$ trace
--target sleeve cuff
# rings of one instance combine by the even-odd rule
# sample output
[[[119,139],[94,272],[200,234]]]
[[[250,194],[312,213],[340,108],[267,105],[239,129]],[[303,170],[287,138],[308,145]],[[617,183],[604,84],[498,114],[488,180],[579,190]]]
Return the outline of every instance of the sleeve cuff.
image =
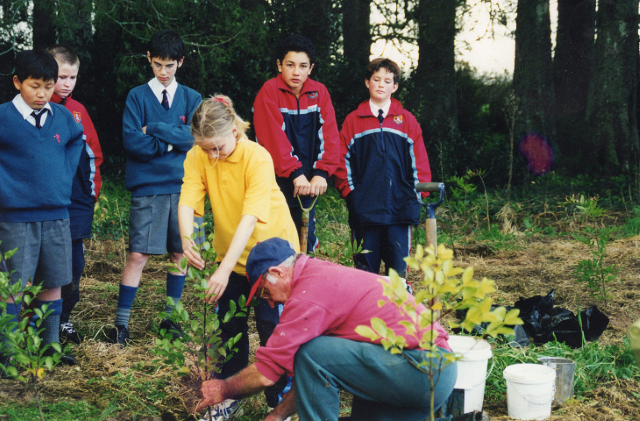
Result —
[[[320,176],[326,179],[328,179],[329,175],[327,171],[319,169],[315,169],[313,175],[316,176]]]
[[[290,175],[289,176],[289,180],[293,181],[293,180],[301,175],[304,175],[304,171],[303,171],[302,167],[301,167],[292,171]]]

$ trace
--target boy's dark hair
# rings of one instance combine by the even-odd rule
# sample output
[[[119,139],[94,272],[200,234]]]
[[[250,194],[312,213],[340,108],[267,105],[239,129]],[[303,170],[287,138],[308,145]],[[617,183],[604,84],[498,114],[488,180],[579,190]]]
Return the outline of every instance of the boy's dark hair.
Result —
[[[34,79],[41,79],[46,82],[52,80],[57,83],[58,73],[58,66],[56,61],[51,54],[43,50],[38,51],[32,50],[27,50],[17,54],[15,66],[15,74],[21,83],[30,77]]]
[[[299,34],[293,34],[284,39],[277,45],[276,52],[276,58],[282,63],[288,52],[303,52],[307,54],[311,65],[315,64],[316,55],[317,55],[315,46],[311,40]]]
[[[80,62],[78,57],[72,48],[66,45],[60,44],[55,44],[48,47],[46,51],[52,55],[56,61],[59,60],[71,66],[76,65],[80,66]]]
[[[366,80],[370,80],[371,76],[375,73],[381,69],[385,69],[394,75],[394,82],[395,84],[399,83],[401,75],[401,70],[397,63],[387,58],[376,58],[370,62],[366,69]]]
[[[184,56],[184,43],[182,39],[178,34],[171,30],[165,29],[155,34],[149,42],[148,51],[151,58],[156,57],[160,59],[166,59],[180,61]]]

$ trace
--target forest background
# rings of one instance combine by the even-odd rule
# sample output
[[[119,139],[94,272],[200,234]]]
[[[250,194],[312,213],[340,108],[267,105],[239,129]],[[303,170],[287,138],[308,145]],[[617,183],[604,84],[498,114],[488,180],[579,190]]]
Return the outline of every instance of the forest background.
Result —
[[[436,181],[463,174],[469,169],[485,169],[488,186],[506,186],[510,153],[517,159],[512,180],[518,185],[531,177],[518,159],[517,141],[532,131],[544,136],[553,146],[556,158],[554,170],[565,175],[587,174],[630,175],[638,185],[638,133],[638,0],[553,0],[553,7],[557,7],[557,31],[552,45],[549,0],[313,0],[233,0],[219,1],[194,0],[0,0],[0,102],[10,101],[16,93],[11,82],[15,53],[26,48],[44,48],[56,42],[71,45],[81,57],[81,71],[74,97],[87,107],[99,134],[106,159],[105,176],[119,178],[124,169],[121,122],[127,91],[153,77],[146,58],[146,42],[156,31],[169,27],[182,35],[187,45],[186,61],[177,76],[179,81],[207,96],[220,92],[232,97],[241,115],[250,120],[252,103],[262,84],[277,73],[273,46],[288,33],[300,33],[312,39],[319,50],[313,77],[326,85],[331,93],[339,123],[368,96],[363,82],[372,44],[383,40],[401,48],[413,45],[416,66],[407,69],[396,96],[420,121]],[[515,25],[515,63],[513,76],[480,74],[456,53],[454,38],[463,26],[475,25],[473,9],[485,8],[490,18],[485,37],[491,37],[494,30]],[[509,107],[516,117],[513,135],[517,147],[510,148],[511,137],[505,104],[512,91],[516,98]]]

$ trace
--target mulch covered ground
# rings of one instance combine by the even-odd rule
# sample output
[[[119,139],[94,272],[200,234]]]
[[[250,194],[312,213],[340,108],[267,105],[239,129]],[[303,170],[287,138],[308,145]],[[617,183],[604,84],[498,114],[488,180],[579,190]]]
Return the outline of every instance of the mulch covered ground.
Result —
[[[104,331],[112,326],[121,274],[126,254],[123,241],[87,241],[87,265],[82,285],[82,299],[73,318],[80,331],[88,333],[86,342],[72,349],[80,364],[75,367],[59,367],[45,377],[41,385],[45,402],[69,399],[83,400],[113,413],[106,419],[113,420],[134,419],[129,413],[115,414],[122,407],[136,408],[137,420],[177,420],[188,419],[178,396],[178,389],[168,369],[150,363],[155,358],[149,351],[154,347],[159,313],[164,308],[165,259],[153,258],[145,270],[141,288],[134,306],[130,328],[133,343],[124,349],[105,343]],[[606,304],[590,296],[583,285],[576,283],[574,270],[578,261],[591,257],[585,245],[569,239],[541,237],[529,238],[522,237],[517,248],[511,251],[491,252],[489,248],[473,244],[456,248],[458,264],[473,265],[476,278],[487,277],[494,280],[499,291],[495,294],[495,300],[505,304],[513,304],[521,297],[544,295],[555,288],[555,305],[569,309],[575,313],[579,305],[582,310],[594,304],[611,319],[609,326],[599,340],[605,344],[620,343],[631,323],[640,318],[640,236],[613,242],[608,249],[608,264],[617,263],[621,269],[619,283],[610,284],[610,298]],[[581,401],[574,400],[553,410],[551,420],[623,420],[640,419],[640,385],[634,381],[620,381],[613,385],[599,389]],[[16,387],[14,382],[0,380],[0,397],[4,399],[31,400],[33,396]],[[485,408],[494,420],[508,420],[506,395],[502,401],[485,401]],[[245,415],[258,418],[266,409],[262,397],[247,401]],[[183,299],[187,308],[198,304],[189,289]],[[257,347],[257,334],[253,333],[251,339],[253,349]],[[151,416],[152,409],[158,409],[163,416]]]

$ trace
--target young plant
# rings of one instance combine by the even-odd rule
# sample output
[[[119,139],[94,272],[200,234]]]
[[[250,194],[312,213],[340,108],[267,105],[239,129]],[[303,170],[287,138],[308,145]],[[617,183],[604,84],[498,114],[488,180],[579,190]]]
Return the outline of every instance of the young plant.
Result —
[[[430,420],[434,421],[434,378],[443,367],[454,362],[457,358],[454,354],[443,352],[435,343],[438,333],[434,329],[425,331],[431,324],[458,310],[467,309],[465,320],[461,324],[449,323],[453,327],[461,327],[468,331],[472,331],[473,327],[484,322],[490,323],[484,334],[494,337],[500,334],[513,335],[514,331],[506,325],[524,324],[518,316],[520,310],[516,309],[507,312],[504,307],[498,307],[492,310],[492,299],[486,295],[495,291],[494,282],[485,278],[480,281],[473,280],[473,271],[471,267],[464,269],[453,266],[453,252],[442,245],[438,246],[437,256],[432,248],[423,249],[419,244],[415,256],[406,259],[409,267],[421,273],[423,289],[415,295],[415,302],[409,299],[409,295],[397,273],[391,271],[389,281],[380,279],[384,289],[384,294],[405,318],[406,322],[402,323],[408,334],[419,340],[419,347],[425,351],[424,361],[417,366],[428,374],[431,390],[431,409]],[[356,328],[357,333],[373,341],[380,340],[385,349],[395,354],[401,354],[407,342],[403,336],[396,336],[393,331],[387,327],[384,321],[378,318],[372,318],[370,326],[361,325]],[[428,309],[419,313],[417,304],[424,304]],[[436,365],[430,364],[431,359],[444,362]]]
[[[10,274],[7,270],[6,261],[17,252],[17,248],[4,254],[0,253],[0,373],[23,383],[33,390],[41,421],[45,420],[39,392],[39,382],[47,371],[51,370],[59,363],[62,350],[60,344],[56,343],[44,345],[38,333],[45,318],[51,314],[52,310],[48,310],[46,305],[32,310],[36,316],[32,320],[28,317],[18,317],[19,321],[15,322],[12,315],[7,313],[7,307],[18,304],[22,306],[23,310],[30,305],[33,300],[41,290],[41,286],[29,284],[23,289],[21,281],[10,284]],[[49,351],[52,347],[54,352]]]
[[[210,234],[208,240],[200,243],[200,253],[206,264],[202,271],[187,265],[187,261],[184,257],[178,266],[170,269],[173,272],[187,271],[187,281],[193,282],[196,297],[201,301],[201,307],[190,315],[181,302],[175,303],[170,296],[166,301],[174,308],[171,314],[161,313],[160,317],[167,318],[183,327],[183,337],[174,339],[173,334],[164,329],[160,331],[162,338],[156,339],[156,348],[150,352],[162,359],[154,361],[161,362],[170,367],[181,377],[181,398],[188,412],[193,413],[200,399],[199,392],[202,382],[210,378],[212,374],[219,372],[223,363],[230,359],[235,351],[234,346],[240,339],[241,335],[223,340],[219,324],[227,322],[234,317],[246,317],[245,297],[241,297],[238,303],[231,302],[227,314],[219,316],[216,312],[216,305],[211,305],[206,302],[208,286],[207,282],[217,267],[216,258],[218,253],[210,246],[214,234]],[[199,232],[197,224],[193,223],[196,228],[190,239],[195,243]],[[208,224],[204,223],[199,227],[203,228]]]
[[[359,244],[356,240],[351,241],[347,241],[340,246],[336,244],[328,243],[320,245],[320,254],[324,255],[333,260],[337,260],[340,265],[351,267],[355,266],[353,258],[357,254],[370,252],[362,249],[362,240]]]
[[[608,243],[614,238],[618,231],[617,227],[605,226],[601,228],[596,228],[596,221],[606,216],[605,210],[598,206],[598,197],[587,197],[581,195],[568,198],[567,203],[574,204],[581,217],[594,226],[585,224],[579,233],[573,235],[574,239],[588,246],[593,257],[579,261],[575,271],[577,282],[584,283],[592,296],[607,303],[608,291],[607,285],[613,281],[619,281],[618,275],[620,271],[616,264],[605,265],[606,252]]]

